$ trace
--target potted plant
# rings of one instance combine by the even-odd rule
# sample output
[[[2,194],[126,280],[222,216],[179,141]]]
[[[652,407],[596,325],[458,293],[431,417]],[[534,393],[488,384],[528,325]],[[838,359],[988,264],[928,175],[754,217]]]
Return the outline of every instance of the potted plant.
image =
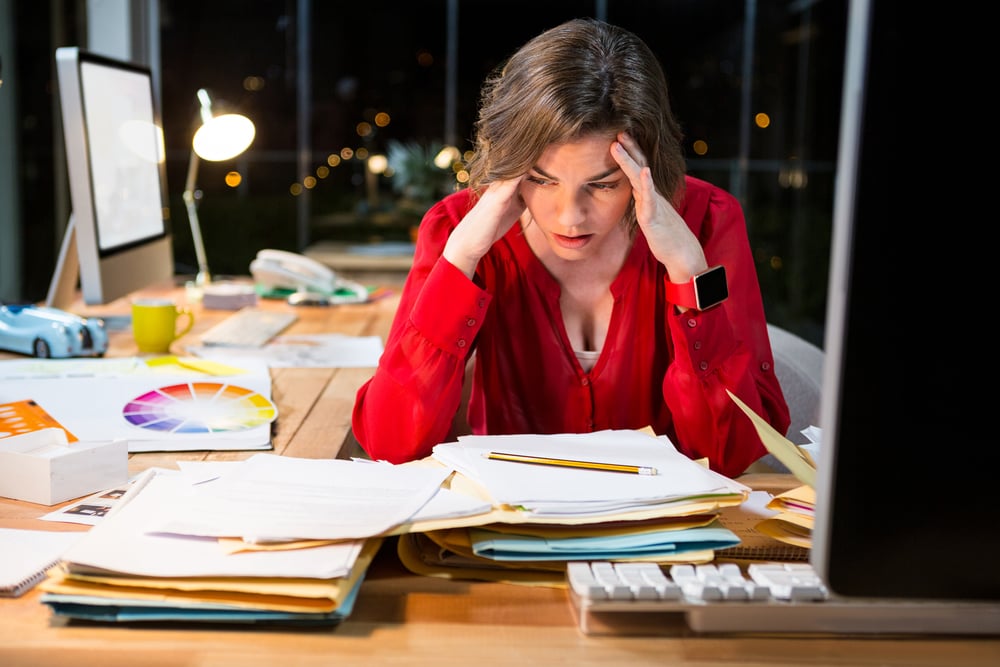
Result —
[[[415,237],[415,230],[425,212],[438,200],[452,191],[456,185],[455,172],[452,166],[458,158],[459,154],[457,149],[445,147],[440,143],[422,144],[415,141],[403,142],[391,138],[387,143],[387,157],[393,191],[399,195],[396,207],[399,215],[412,218],[411,236]]]

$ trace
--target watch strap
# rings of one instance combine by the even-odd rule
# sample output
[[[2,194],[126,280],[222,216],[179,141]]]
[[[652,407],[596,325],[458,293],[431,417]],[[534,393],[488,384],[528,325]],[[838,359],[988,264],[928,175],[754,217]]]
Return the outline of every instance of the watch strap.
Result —
[[[723,265],[716,265],[696,275],[686,283],[675,283],[668,280],[666,284],[666,297],[669,302],[681,307],[702,311],[717,305],[728,298],[728,289],[726,273]]]
[[[689,309],[697,309],[697,302],[694,277],[686,283],[675,283],[668,280],[666,284],[666,297],[667,301],[677,306]]]

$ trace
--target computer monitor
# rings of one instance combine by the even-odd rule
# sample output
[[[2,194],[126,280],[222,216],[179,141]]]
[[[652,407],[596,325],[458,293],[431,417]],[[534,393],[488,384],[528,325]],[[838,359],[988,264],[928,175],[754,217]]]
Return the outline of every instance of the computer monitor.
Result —
[[[833,238],[825,333],[825,360],[820,412],[822,443],[817,467],[816,508],[811,561],[830,589],[838,595],[908,600],[1000,602],[1000,572],[995,559],[1000,550],[1000,533],[992,523],[997,500],[997,448],[991,418],[995,413],[989,361],[996,349],[996,333],[982,320],[984,308],[991,312],[991,289],[996,282],[975,265],[976,222],[963,221],[971,233],[963,233],[953,220],[937,218],[925,207],[942,198],[947,201],[956,182],[937,149],[941,137],[929,88],[899,80],[895,63],[905,55],[897,36],[903,24],[892,3],[861,0],[851,2],[833,223]],[[925,114],[926,126],[916,133],[905,129],[904,119]],[[925,146],[929,151],[925,159],[907,159]],[[905,133],[909,151],[897,140]]]
[[[163,132],[155,98],[150,68],[70,47],[57,48],[55,57],[72,211],[46,301],[49,306],[67,309],[76,297],[77,277],[86,304],[106,304],[129,293],[170,278],[173,273],[173,254],[166,184]]]

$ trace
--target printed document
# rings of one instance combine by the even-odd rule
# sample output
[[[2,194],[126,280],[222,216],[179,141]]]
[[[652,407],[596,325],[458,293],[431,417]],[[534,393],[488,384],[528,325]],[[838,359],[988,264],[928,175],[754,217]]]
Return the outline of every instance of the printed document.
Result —
[[[746,494],[750,489],[693,461],[679,452],[665,436],[656,437],[634,430],[606,430],[582,434],[476,436],[461,436],[457,442],[437,445],[433,451],[433,457],[483,485],[497,503],[520,507],[534,514],[569,515],[612,513],[667,503],[702,499],[712,495]],[[651,475],[530,464],[488,459],[487,453],[499,451],[532,456],[605,462],[655,468],[657,474]]]
[[[150,531],[150,526],[170,517],[175,503],[185,495],[190,486],[190,480],[182,473],[160,473],[151,477],[129,502],[119,506],[63,554],[64,565],[70,572],[106,574],[116,573],[142,577],[288,577],[330,579],[348,576],[361,551],[365,540],[349,540],[307,549],[280,551],[256,551],[232,554],[221,548],[216,540]]]
[[[216,479],[178,489],[170,501],[170,511],[159,513],[146,524],[150,531],[190,536],[241,537],[245,540],[263,542],[303,539],[361,539],[383,534],[414,516],[437,492],[452,470],[444,467],[360,463],[351,461],[306,459],[258,453],[244,462],[236,462]]]

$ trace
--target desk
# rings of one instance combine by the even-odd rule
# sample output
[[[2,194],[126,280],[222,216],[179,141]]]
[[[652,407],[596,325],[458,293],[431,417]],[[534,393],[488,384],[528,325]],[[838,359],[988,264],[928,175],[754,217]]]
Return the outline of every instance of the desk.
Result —
[[[485,667],[496,665],[564,665],[609,667],[621,665],[915,665],[1000,665],[1000,641],[951,639],[807,638],[727,638],[687,636],[682,632],[676,637],[585,637],[578,631],[564,590],[488,583],[439,580],[410,574],[397,561],[393,540],[387,540],[369,571],[351,617],[336,628],[319,630],[241,629],[200,626],[187,628],[69,624],[52,616],[35,589],[19,599],[0,599],[0,666],[140,667],[175,665],[265,667],[280,665],[390,665]],[[357,388],[369,377],[372,369],[277,369],[273,371],[273,395],[281,411],[274,440],[275,453],[306,458],[337,457],[349,432],[350,413]],[[301,333],[329,332],[386,337],[399,293],[370,304],[298,309],[299,320],[290,331]],[[54,524],[36,519],[53,508],[0,498],[0,527],[84,529],[70,524]],[[133,453],[128,466],[132,474],[153,466],[174,467],[177,460],[241,460],[255,452]],[[137,354],[129,333],[114,333],[108,354],[119,357]],[[196,324],[191,335],[201,333],[229,312],[201,310],[196,304]],[[111,303],[105,313],[126,312],[127,305]],[[183,300],[183,292],[167,286],[148,295],[172,292]],[[286,308],[282,302],[262,302],[262,308]]]

